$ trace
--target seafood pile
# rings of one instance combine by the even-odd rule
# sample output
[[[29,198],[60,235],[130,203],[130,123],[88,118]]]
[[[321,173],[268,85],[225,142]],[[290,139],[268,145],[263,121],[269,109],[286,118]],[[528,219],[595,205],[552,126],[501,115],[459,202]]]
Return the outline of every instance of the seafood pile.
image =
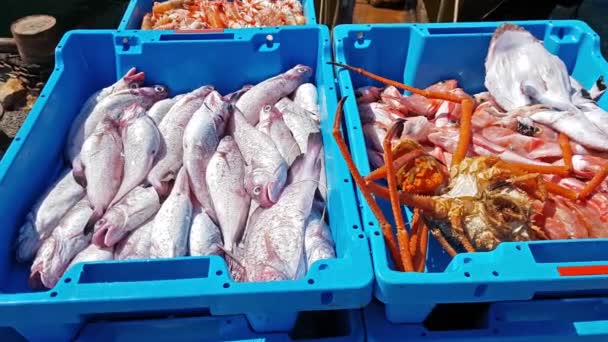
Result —
[[[177,30],[207,29],[222,28],[239,28],[292,25],[302,25],[306,23],[301,2],[297,0],[239,0],[235,1],[221,0],[170,0],[162,2],[154,2],[152,11],[144,15],[140,29],[151,30]]]
[[[16,259],[20,262],[32,262],[29,282],[32,288],[52,288],[68,268],[79,262],[217,255],[225,258],[234,279],[238,281],[300,280],[315,261],[336,257],[335,248],[326,213],[326,184],[316,87],[308,82],[313,70],[306,65],[297,65],[286,72],[223,96],[209,84],[183,94],[168,98],[168,89],[162,85],[144,86],[144,73],[131,69],[118,82],[91,95],[73,122],[65,147],[66,169],[29,212],[17,237]]]
[[[485,92],[469,95],[453,80],[443,80],[424,89],[414,88],[355,67],[337,63],[332,64],[384,83],[384,88],[370,86],[357,89],[356,98],[372,171],[366,178],[360,175],[344,143],[339,127],[344,97],[339,106],[333,133],[352,174],[380,224],[392,259],[399,270],[423,272],[425,267],[427,238],[429,230],[451,256],[463,250],[468,252],[493,250],[500,242],[560,239],[608,238],[608,131],[608,113],[596,103],[606,88],[601,77],[589,91],[569,75],[565,65],[558,57],[548,52],[540,41],[522,27],[506,23],[497,28],[491,40],[485,63]],[[396,227],[396,240],[391,226],[373,196],[390,199]],[[402,204],[414,207],[414,215],[409,232],[399,211]],[[412,95],[402,95],[401,90],[409,91]],[[386,185],[375,182],[385,179]]]

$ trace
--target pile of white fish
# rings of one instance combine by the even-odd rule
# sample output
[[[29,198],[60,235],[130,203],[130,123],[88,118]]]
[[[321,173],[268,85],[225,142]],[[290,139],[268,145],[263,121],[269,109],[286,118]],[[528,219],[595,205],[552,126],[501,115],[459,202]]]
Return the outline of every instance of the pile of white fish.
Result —
[[[336,257],[334,244],[325,215],[326,189],[323,146],[320,131],[316,87],[308,81],[312,74],[311,67],[297,65],[291,69],[254,86],[248,85],[233,93],[222,96],[210,84],[168,99],[168,90],[162,86],[143,87],[144,74],[132,69],[116,83],[93,94],[83,106],[69,133],[65,153],[69,166],[32,208],[18,234],[16,257],[21,263],[33,260],[29,282],[32,288],[52,288],[70,266],[78,262],[216,255],[224,256],[234,279],[238,281],[292,280],[302,278],[311,264],[318,260]]]

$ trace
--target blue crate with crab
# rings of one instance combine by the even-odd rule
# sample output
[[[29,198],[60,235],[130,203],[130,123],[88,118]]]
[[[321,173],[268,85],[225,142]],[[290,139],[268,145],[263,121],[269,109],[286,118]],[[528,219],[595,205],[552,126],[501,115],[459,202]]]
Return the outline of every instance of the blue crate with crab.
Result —
[[[581,21],[526,21],[509,23],[491,22],[485,23],[341,25],[334,29],[335,69],[342,96],[335,120],[334,135],[357,183],[363,223],[371,245],[376,278],[375,295],[384,305],[389,322],[421,323],[436,305],[445,303],[486,302],[588,294],[605,294],[608,287],[608,227],[606,213],[606,155],[608,134],[604,77],[608,72],[608,65],[599,50],[599,36]]]

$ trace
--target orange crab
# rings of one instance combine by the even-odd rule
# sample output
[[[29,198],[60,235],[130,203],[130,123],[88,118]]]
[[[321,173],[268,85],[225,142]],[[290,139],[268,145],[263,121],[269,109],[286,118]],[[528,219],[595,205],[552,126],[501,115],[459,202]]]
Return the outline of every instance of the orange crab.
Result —
[[[397,120],[390,128],[383,142],[385,164],[364,178],[358,171],[343,139],[340,127],[343,105],[346,98],[342,98],[337,108],[332,134],[356,183],[380,224],[390,254],[398,269],[404,271],[423,271],[426,257],[427,228],[421,217],[421,213],[432,227],[431,232],[451,256],[457,253],[446,237],[456,242],[468,252],[494,249],[501,241],[524,241],[548,238],[533,221],[535,211],[532,202],[544,201],[548,193],[561,196],[571,200],[583,200],[589,196],[608,174],[608,167],[604,167],[579,193],[544,180],[543,174],[568,175],[572,169],[572,154],[567,136],[562,136],[560,140],[565,160],[564,166],[543,166],[506,162],[495,156],[466,157],[472,137],[471,118],[477,102],[470,95],[445,92],[422,90],[390,80],[361,69],[338,63],[329,63],[350,70],[391,86],[430,98],[460,103],[462,110],[460,121],[458,145],[452,159],[448,175],[439,161],[424,152],[417,143],[410,140],[401,140],[394,147],[392,142],[403,124],[403,120]],[[372,195],[390,199],[397,230],[397,242],[391,226]],[[405,223],[400,210],[400,205],[407,205],[415,208],[410,232],[406,231]],[[388,189],[374,182],[383,178],[387,179]]]

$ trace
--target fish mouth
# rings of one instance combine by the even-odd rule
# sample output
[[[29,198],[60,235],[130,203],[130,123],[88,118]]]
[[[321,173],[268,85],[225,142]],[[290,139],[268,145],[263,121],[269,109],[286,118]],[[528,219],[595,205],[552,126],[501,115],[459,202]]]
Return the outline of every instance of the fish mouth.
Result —
[[[145,74],[144,72],[138,72],[137,73],[136,68],[133,67],[127,72],[123,78],[126,81],[130,83],[142,83],[144,82]]]

